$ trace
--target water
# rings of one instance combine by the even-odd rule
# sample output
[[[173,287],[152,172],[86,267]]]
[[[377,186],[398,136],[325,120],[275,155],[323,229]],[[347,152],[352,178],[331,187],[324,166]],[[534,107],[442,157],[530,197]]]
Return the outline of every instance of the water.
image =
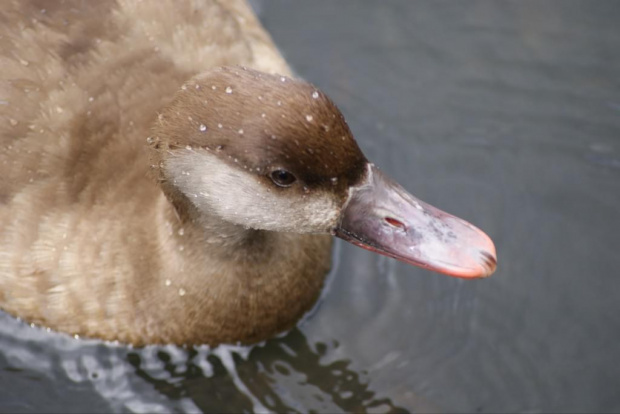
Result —
[[[499,267],[492,279],[471,282],[452,279],[401,264],[343,243],[337,245],[337,265],[320,307],[297,330],[251,350],[233,349],[218,350],[151,347],[141,350],[95,341],[85,341],[31,327],[6,315],[0,316],[0,411],[100,412],[105,411],[248,411],[264,409],[280,411],[545,412],[620,412],[620,333],[620,239],[620,24],[620,3],[611,1],[477,2],[344,1],[294,2],[268,0],[257,3],[261,19],[297,72],[324,90],[340,106],[367,157],[420,198],[468,220],[485,230],[497,243]]]

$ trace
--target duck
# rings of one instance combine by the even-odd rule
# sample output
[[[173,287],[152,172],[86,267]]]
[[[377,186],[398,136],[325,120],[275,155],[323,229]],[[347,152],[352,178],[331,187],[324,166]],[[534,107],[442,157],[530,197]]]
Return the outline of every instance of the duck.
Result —
[[[487,277],[497,268],[493,241],[477,227],[419,200],[366,159],[338,108],[321,89],[295,76],[248,4],[241,0],[192,2],[123,0],[90,2],[72,1],[43,2],[20,0],[5,4],[1,10],[0,67],[0,309],[27,322],[72,335],[133,344],[254,344],[291,329],[317,303],[330,267],[333,236],[397,260],[461,278]]]

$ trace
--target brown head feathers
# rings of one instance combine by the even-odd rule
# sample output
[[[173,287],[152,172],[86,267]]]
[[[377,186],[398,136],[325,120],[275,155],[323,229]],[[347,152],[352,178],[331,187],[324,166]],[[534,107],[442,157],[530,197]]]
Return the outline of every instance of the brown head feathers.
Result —
[[[159,165],[166,152],[181,148],[201,148],[211,152],[221,159],[258,176],[267,177],[273,170],[282,169],[294,174],[302,186],[310,189],[329,185],[330,191],[344,190],[361,178],[367,161],[354,140],[344,118],[338,109],[326,95],[307,82],[289,77],[262,73],[245,67],[221,67],[196,76],[181,87],[170,105],[160,113],[148,143],[159,153],[154,156],[154,165]]]

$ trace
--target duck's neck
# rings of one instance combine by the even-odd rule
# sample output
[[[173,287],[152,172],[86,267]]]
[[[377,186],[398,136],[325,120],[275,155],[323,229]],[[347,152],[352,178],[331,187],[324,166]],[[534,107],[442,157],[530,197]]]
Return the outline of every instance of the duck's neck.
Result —
[[[190,202],[182,202],[177,198],[174,205],[167,200],[163,201],[162,229],[169,228],[160,234],[166,247],[161,256],[161,272],[143,303],[145,319],[136,324],[150,327],[135,343],[168,342],[194,344],[207,343],[212,344],[238,342],[250,343],[266,339],[295,325],[299,318],[313,306],[318,298],[330,264],[331,236],[324,235],[281,233],[248,229],[222,220],[217,216],[197,211]]]

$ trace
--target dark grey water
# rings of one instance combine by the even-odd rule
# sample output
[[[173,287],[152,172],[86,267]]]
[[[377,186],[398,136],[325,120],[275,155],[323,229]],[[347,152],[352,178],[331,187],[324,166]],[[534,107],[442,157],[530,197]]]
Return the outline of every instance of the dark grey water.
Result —
[[[477,224],[497,242],[499,269],[491,279],[469,282],[437,275],[384,258],[343,243],[337,246],[337,266],[320,308],[297,330],[253,349],[187,350],[172,347],[137,349],[94,341],[81,341],[28,326],[0,314],[0,411],[160,411],[247,411],[264,408],[280,411],[547,412],[620,411],[620,38],[620,1],[491,2],[333,1],[298,2],[267,0],[257,2],[261,19],[296,71],[325,90],[339,104],[366,155],[420,198]]]

